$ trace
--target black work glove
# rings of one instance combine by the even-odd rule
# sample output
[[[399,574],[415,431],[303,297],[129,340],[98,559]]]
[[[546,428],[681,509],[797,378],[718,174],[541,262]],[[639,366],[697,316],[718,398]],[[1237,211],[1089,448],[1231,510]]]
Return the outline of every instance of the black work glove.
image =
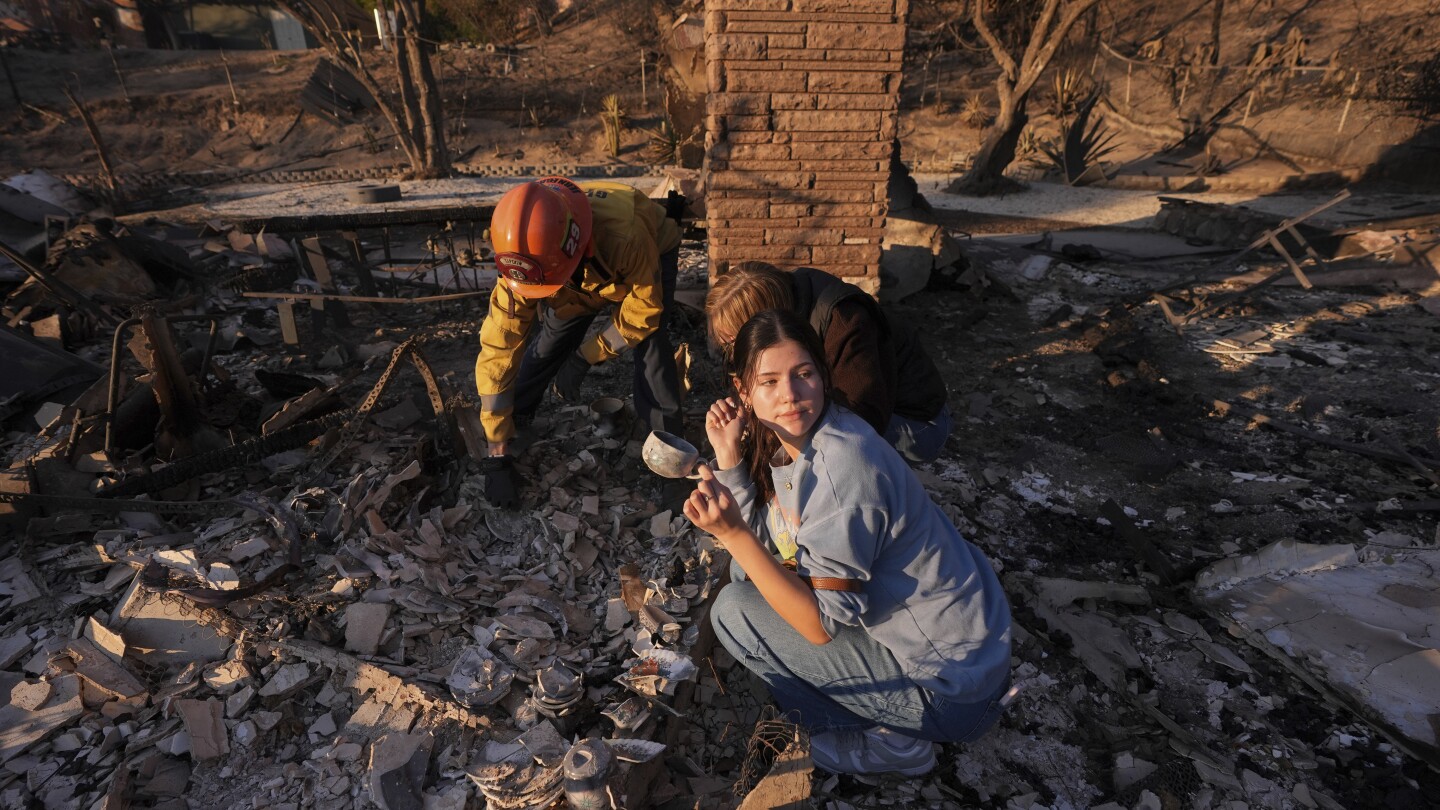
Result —
[[[491,456],[480,462],[480,469],[486,476],[484,494],[487,501],[498,508],[513,509],[518,503],[518,489],[521,482],[518,474],[514,469],[513,460],[508,456]]]
[[[590,364],[578,350],[566,359],[553,381],[553,391],[557,398],[568,403],[573,403],[577,402],[582,381],[590,368]]]

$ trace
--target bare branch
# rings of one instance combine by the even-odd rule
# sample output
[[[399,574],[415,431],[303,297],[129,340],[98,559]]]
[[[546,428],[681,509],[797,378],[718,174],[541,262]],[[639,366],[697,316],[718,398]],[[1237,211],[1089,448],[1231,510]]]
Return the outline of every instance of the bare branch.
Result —
[[[1070,31],[1082,16],[1097,4],[1100,0],[1074,0],[1066,9],[1046,40],[1037,52],[1031,53],[1028,48],[1024,60],[1024,66],[1021,77],[1017,82],[1017,92],[1027,92],[1039,78],[1067,37]]]
[[[1019,72],[1015,60],[998,38],[990,26],[984,11],[986,0],[972,0],[972,20],[978,32],[987,44],[1005,76],[1012,82],[1016,81]]]
[[[1032,54],[1038,53],[1049,40],[1051,25],[1062,0],[1045,0],[1045,3],[1031,28],[1030,37],[1025,49],[1022,59],[1022,72]]]

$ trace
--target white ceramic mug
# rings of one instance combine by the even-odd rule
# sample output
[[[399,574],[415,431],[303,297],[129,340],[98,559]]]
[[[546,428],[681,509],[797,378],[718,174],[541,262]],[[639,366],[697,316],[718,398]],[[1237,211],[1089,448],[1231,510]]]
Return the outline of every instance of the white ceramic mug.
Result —
[[[695,479],[699,477],[694,471],[700,457],[698,449],[683,438],[663,431],[652,431],[642,447],[642,458],[647,467],[660,476],[673,479],[684,478]]]

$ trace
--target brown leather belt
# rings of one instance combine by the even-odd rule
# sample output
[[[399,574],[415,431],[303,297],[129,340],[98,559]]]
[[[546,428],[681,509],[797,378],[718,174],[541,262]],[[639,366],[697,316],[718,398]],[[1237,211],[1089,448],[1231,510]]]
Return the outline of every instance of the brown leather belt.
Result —
[[[828,577],[811,577],[797,573],[798,577],[814,590],[825,590],[858,593],[863,592],[863,582],[856,579],[851,579]],[[782,565],[792,571],[796,571],[797,566],[794,560],[783,560]]]

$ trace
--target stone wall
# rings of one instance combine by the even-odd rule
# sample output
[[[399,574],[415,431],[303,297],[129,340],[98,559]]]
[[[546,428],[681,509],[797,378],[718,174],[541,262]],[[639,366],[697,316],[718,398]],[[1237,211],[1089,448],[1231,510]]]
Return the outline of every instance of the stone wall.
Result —
[[[879,289],[878,269],[886,215],[889,161],[898,123],[897,107],[909,0],[707,0],[705,25],[708,80],[706,148],[706,204],[712,275],[744,260],[761,260],[787,267],[807,265],[827,270],[874,293]]]

